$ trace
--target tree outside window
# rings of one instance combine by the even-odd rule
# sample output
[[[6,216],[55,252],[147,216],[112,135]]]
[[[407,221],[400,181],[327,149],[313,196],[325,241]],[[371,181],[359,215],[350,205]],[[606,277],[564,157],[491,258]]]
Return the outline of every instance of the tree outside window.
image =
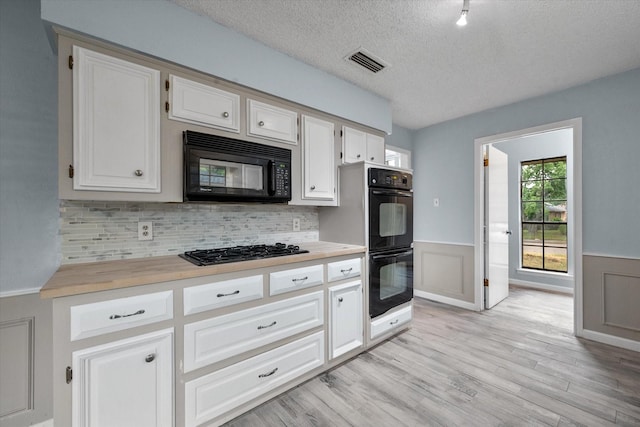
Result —
[[[566,157],[555,158],[521,162],[521,216],[522,256],[521,263],[523,268],[560,272],[568,272],[567,222]]]

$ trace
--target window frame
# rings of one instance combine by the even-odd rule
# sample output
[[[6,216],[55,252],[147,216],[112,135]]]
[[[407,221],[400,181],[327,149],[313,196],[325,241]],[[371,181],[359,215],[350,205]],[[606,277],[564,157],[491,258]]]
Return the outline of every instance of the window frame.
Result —
[[[569,269],[569,248],[568,223],[568,197],[567,186],[568,182],[567,171],[568,161],[567,156],[557,156],[554,157],[532,160],[521,161],[519,175],[519,208],[520,212],[519,216],[520,236],[520,268],[534,271],[556,273],[568,273]],[[566,264],[564,270],[555,269],[547,267],[545,253],[547,248],[552,248],[565,249]],[[558,226],[563,224],[565,228],[565,246],[560,246],[546,243],[547,226]],[[565,192],[565,199],[549,198],[546,196],[545,183],[558,180],[564,180]],[[542,267],[524,266],[525,248],[541,248],[541,263]],[[524,231],[526,225],[532,225],[541,228],[541,241],[540,245],[525,244]],[[541,182],[540,193],[540,200],[523,200],[523,192],[524,184],[528,182],[537,182]],[[554,163],[561,161],[565,162],[565,173],[564,177],[547,177],[544,173],[544,165],[550,163]],[[541,203],[541,220],[524,220],[524,203]],[[559,221],[555,220],[550,220],[549,216],[545,214],[548,205],[553,206],[550,202],[553,202],[556,207],[558,202],[564,202],[565,210],[564,220]],[[523,180],[523,167],[527,165],[533,165],[536,164],[541,164],[541,174],[540,178],[536,179]]]

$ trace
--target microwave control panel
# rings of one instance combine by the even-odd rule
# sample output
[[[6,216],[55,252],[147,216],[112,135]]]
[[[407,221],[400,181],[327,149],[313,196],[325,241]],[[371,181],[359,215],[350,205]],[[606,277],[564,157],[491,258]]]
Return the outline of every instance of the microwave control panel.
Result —
[[[290,197],[290,179],[289,172],[290,168],[288,164],[284,162],[275,161],[273,164],[273,171],[275,179],[274,180],[275,188],[273,189],[276,197]]]

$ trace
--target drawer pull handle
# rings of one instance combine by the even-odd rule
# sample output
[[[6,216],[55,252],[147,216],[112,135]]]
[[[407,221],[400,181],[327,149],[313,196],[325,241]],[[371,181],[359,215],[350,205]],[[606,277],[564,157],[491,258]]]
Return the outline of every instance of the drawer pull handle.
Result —
[[[236,290],[236,291],[229,293],[225,293],[227,294],[221,293],[217,294],[217,296],[218,298],[227,296],[236,295],[240,293],[240,290]]]
[[[390,322],[389,324],[392,325],[394,325],[398,323],[399,321],[399,319],[395,319],[395,320]]]
[[[343,302],[343,297],[339,297],[338,300],[338,302],[341,302],[339,303]]]
[[[148,364],[149,363],[155,360],[155,354],[150,354],[146,356],[145,360]]]
[[[268,328],[274,326],[278,322],[274,321],[270,324],[265,326],[264,325],[260,325],[256,328],[259,330]]]
[[[109,319],[117,319],[127,317],[144,314],[145,312],[144,308],[133,313],[122,315],[115,314],[110,316]]]
[[[340,269],[341,273],[346,274],[350,274],[353,269],[353,267],[352,267],[348,269]]]
[[[229,117],[229,113],[227,112],[223,112],[222,115],[224,118],[228,118]]]
[[[265,374],[259,374],[258,376],[259,378],[263,378],[268,377],[274,374],[278,371],[278,368],[276,367],[271,371]]]
[[[308,279],[308,276],[306,276],[302,278],[293,278],[292,280],[293,282],[304,281]]]
[[[264,121],[259,121],[258,124],[261,128],[262,127],[265,125]]]

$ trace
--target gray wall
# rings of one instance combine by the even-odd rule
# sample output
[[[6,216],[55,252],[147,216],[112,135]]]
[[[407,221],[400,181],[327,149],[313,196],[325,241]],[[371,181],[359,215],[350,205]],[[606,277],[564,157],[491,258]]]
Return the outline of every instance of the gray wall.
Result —
[[[583,118],[582,154],[583,158],[583,252],[640,258],[638,208],[640,204],[640,170],[637,166],[640,155],[640,119],[640,68],[631,71],[591,82],[577,87],[432,126],[416,132],[413,154],[415,170],[414,185],[416,189],[415,216],[420,219],[415,226],[415,239],[468,244],[474,242],[474,139],[579,117]],[[440,208],[434,208],[431,201],[435,197],[440,197]]]
[[[29,425],[52,418],[51,383],[51,300],[41,300],[37,294],[24,295],[20,294],[38,291],[57,268],[59,248],[57,241],[58,225],[57,177],[57,61],[48,43],[40,17],[40,2],[36,0],[0,0],[0,312],[0,425],[8,427]]]
[[[573,288],[573,278],[558,274],[552,274],[530,271],[524,271],[520,269],[521,260],[520,241],[521,230],[520,225],[520,197],[519,193],[520,169],[520,163],[524,161],[555,157],[567,156],[567,176],[571,178],[573,169],[573,133],[571,128],[519,138],[499,143],[493,146],[508,154],[509,198],[509,227],[512,231],[509,250],[509,277],[512,282],[518,281],[538,284]],[[569,272],[573,275],[572,248],[569,247]],[[573,189],[569,180],[567,189],[569,194]]]
[[[415,131],[410,130],[400,126],[394,124],[392,127],[392,134],[387,136],[385,139],[385,144],[392,145],[406,150],[413,151],[413,140]]]
[[[387,132],[392,130],[390,101],[290,57],[165,0],[131,0],[118,2],[99,0],[42,0],[42,19],[55,24],[205,72],[224,79],[262,91]]]
[[[0,296],[28,290],[37,291],[46,282],[57,267],[59,247],[57,242],[58,222],[57,179],[57,60],[48,43],[40,17],[40,4],[38,0],[0,0],[0,130]]]

